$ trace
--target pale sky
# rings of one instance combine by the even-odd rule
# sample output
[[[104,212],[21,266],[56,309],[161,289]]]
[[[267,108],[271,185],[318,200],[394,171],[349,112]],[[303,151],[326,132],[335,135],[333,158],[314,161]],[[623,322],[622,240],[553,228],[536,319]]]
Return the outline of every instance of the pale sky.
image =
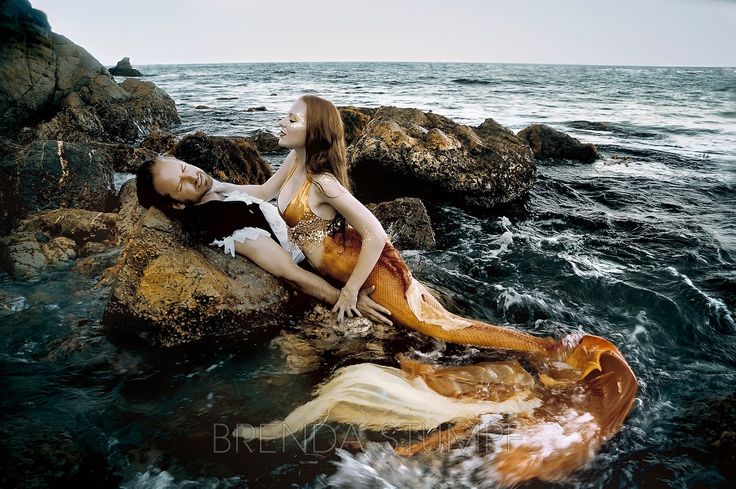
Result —
[[[419,61],[690,66],[736,66],[736,0],[529,0],[517,1],[485,0],[311,0],[271,2],[260,0],[30,0],[33,6],[47,13],[52,29],[82,46],[107,66],[128,55],[134,65],[159,64],[312,61]]]

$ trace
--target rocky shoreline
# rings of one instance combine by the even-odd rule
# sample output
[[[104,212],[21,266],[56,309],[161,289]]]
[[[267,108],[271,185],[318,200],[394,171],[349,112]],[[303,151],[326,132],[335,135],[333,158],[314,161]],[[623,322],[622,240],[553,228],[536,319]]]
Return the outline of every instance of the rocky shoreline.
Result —
[[[165,152],[197,165],[217,178],[238,183],[263,183],[273,172],[261,154],[280,153],[276,138],[265,130],[250,137],[218,137],[199,132],[178,137],[168,130],[181,121],[172,98],[152,83],[129,77],[118,84],[109,71],[83,49],[52,30],[44,14],[24,0],[6,1],[0,25],[6,42],[0,50],[0,127],[8,137],[0,138],[0,166],[7,177],[0,186],[0,201],[4,210],[0,220],[0,264],[18,280],[36,280],[49,269],[97,270],[94,260],[107,264],[114,255],[118,261],[99,278],[112,290],[103,322],[115,328],[124,325],[135,335],[155,345],[174,345],[248,330],[255,336],[273,336],[278,328],[274,319],[289,309],[290,295],[281,283],[245,260],[231,260],[215,249],[187,247],[178,227],[157,211],[139,207],[130,181],[118,195],[113,188],[113,172],[133,172],[142,161]],[[385,107],[376,108],[340,107],[345,126],[351,176],[356,194],[371,206],[400,249],[420,249],[434,247],[434,233],[423,202],[455,205],[483,212],[524,198],[536,180],[535,158],[563,158],[590,161],[597,156],[596,149],[545,126],[532,126],[516,135],[490,118],[476,127],[465,126],[440,115],[409,108]],[[112,73],[132,74],[129,59],[123,59]],[[79,226],[47,225],[51,218]]]

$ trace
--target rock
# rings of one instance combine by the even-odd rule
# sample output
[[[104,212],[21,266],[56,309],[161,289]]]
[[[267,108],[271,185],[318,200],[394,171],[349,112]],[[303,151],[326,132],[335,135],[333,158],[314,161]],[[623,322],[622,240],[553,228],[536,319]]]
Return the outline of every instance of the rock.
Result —
[[[101,245],[98,243],[89,243],[84,246],[89,248],[86,250],[80,250],[79,255],[83,257],[76,260],[70,271],[77,273],[86,277],[96,277],[101,275],[108,268],[113,267],[120,258],[122,247],[116,247],[113,248],[107,247],[101,250],[95,250],[95,253],[91,253],[88,245]]]
[[[260,106],[256,107],[251,107],[247,109],[246,108],[246,112],[262,112],[267,110],[265,106]]]
[[[107,70],[85,50],[64,37],[52,32],[43,13],[33,9],[26,0],[5,0],[0,13],[0,87],[0,133],[13,138],[22,135],[26,143],[31,139],[54,139],[70,141],[133,142],[155,127],[165,127],[180,121],[173,100],[159,89],[141,90],[136,88],[140,83],[153,88],[153,83],[130,79],[118,85]]]
[[[363,130],[375,114],[377,109],[355,107],[351,106],[342,106],[338,108],[344,125],[346,146],[348,146],[358,139]]]
[[[445,117],[412,109],[381,107],[349,149],[348,156],[355,192],[359,197],[369,201],[380,201],[409,196],[431,201],[484,209],[504,204],[524,196],[535,182],[536,170],[533,155],[527,144],[489,118],[477,128],[457,124]]]
[[[174,147],[178,140],[177,137],[167,130],[159,129],[154,129],[144,139],[139,148],[150,151],[157,154],[164,154]]]
[[[208,136],[202,131],[184,136],[171,150],[172,155],[182,160],[201,168],[217,179],[237,184],[258,184],[263,183],[273,174],[270,165],[261,157],[254,143],[246,137],[235,137]]]
[[[542,124],[533,124],[518,133],[518,137],[524,139],[529,145],[534,153],[535,158],[556,158],[577,160],[588,163],[592,162],[599,158],[596,146],[592,144],[583,144],[578,140],[564,133]]]
[[[279,138],[268,131],[262,130],[257,130],[251,134],[250,138],[256,146],[259,153],[264,154],[274,154],[285,153],[289,151],[289,148],[284,148],[278,145]]]
[[[172,346],[212,337],[228,336],[259,343],[274,334],[281,326],[290,294],[277,279],[242,257],[233,258],[219,250],[204,246],[192,247],[187,246],[178,226],[152,207],[144,214],[137,227],[125,233],[125,247],[117,264],[110,297],[103,318],[103,323],[112,331],[133,334],[154,345]],[[123,208],[132,199],[124,200]]]
[[[46,209],[65,207],[104,211],[116,205],[117,201],[113,187],[113,163],[116,157],[114,153],[95,146],[91,147],[82,143],[71,143],[59,141],[39,141],[23,147],[0,141],[0,167],[2,174],[10,176],[0,181],[0,206],[3,210],[0,216],[0,233],[4,234],[14,227],[21,218],[31,213]]]
[[[27,232],[34,233],[41,232],[49,236],[70,238],[80,247],[89,244],[99,244],[105,249],[115,242],[116,214],[91,211],[80,209],[55,209],[40,212],[32,215],[19,224],[14,232]]]
[[[99,254],[107,251],[110,249],[110,245],[105,243],[97,242],[87,242],[80,248],[79,253],[79,257],[87,257],[93,255]]]
[[[375,215],[386,231],[395,247],[399,249],[432,249],[436,244],[435,237],[427,211],[421,200],[414,198],[400,198],[389,202],[384,202],[377,204],[368,204],[368,209]]]
[[[116,66],[109,69],[110,74],[114,76],[137,77],[142,76],[141,72],[133,68],[132,68],[129,57],[125,57],[117,62]]]
[[[280,335],[272,340],[270,346],[279,349],[285,358],[290,373],[299,374],[315,370],[321,366],[326,355],[331,357],[329,364],[336,368],[335,359],[339,365],[360,361],[391,362],[394,354],[390,346],[398,343],[399,331],[396,327],[375,323],[363,317],[349,318],[341,324],[337,323],[335,314],[321,304],[315,304],[300,323],[297,332],[282,331]]]
[[[201,110],[210,109],[212,108],[206,105],[198,105],[194,108],[197,110]]]
[[[7,237],[0,239],[0,265],[18,280],[30,281],[38,278],[48,264],[47,259],[42,249],[42,244],[39,242],[35,233],[27,232],[15,233]]]
[[[65,266],[79,255],[88,255],[93,251],[107,251],[115,240],[115,214],[89,211],[78,209],[57,209],[37,213],[22,221],[12,234],[3,239],[2,245],[3,265],[17,280],[33,280],[49,266]],[[81,246],[83,251],[78,251]]]
[[[76,245],[75,241],[69,238],[63,237],[56,237],[41,246],[42,251],[47,260],[47,264],[53,266],[63,265],[67,264],[77,256]]]
[[[124,183],[119,192],[120,208],[117,215],[116,224],[116,232],[121,241],[127,241],[135,233],[139,226],[142,219],[146,213],[146,209],[140,205],[137,198],[136,183],[135,179],[131,179]]]

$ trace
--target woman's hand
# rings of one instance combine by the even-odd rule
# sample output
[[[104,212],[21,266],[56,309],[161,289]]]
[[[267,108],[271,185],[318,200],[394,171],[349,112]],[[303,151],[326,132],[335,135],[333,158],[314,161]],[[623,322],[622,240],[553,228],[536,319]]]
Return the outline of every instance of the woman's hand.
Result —
[[[358,292],[346,286],[341,289],[339,297],[332,310],[332,312],[337,312],[337,319],[339,323],[342,323],[345,318],[349,317],[362,316],[357,307]]]
[[[374,301],[369,297],[375,290],[375,285],[361,290],[358,295],[357,306],[358,310],[366,317],[376,322],[386,324],[390,326],[393,322],[385,316],[391,315],[391,312],[387,309]]]

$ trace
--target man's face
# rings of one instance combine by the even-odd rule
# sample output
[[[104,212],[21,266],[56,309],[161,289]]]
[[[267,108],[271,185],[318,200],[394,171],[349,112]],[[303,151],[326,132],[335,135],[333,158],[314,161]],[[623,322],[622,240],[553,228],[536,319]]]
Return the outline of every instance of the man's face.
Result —
[[[306,131],[307,127],[306,116],[307,108],[305,103],[302,99],[298,99],[291,107],[288,114],[279,121],[280,131],[280,135],[278,143],[281,147],[294,149],[295,148],[304,148],[306,141]]]
[[[153,176],[154,189],[161,195],[167,195],[183,205],[187,203],[197,203],[213,186],[213,179],[199,168],[173,157],[165,156],[160,156],[156,160],[152,170]]]

